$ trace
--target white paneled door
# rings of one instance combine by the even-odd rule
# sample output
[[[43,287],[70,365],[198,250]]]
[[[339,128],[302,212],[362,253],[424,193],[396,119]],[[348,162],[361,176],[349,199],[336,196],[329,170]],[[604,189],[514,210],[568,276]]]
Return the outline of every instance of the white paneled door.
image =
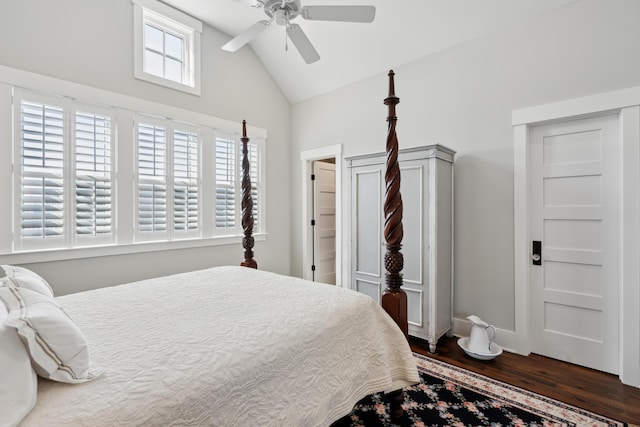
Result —
[[[314,272],[313,277],[314,281],[330,284],[336,284],[336,215],[335,164],[321,161],[313,161],[314,182],[313,187],[313,214],[314,218],[313,235],[313,264]]]
[[[619,248],[621,240],[621,182],[620,167],[619,120],[616,114],[532,127],[530,131],[531,210],[530,223],[531,248],[530,285],[531,352],[616,374],[619,372]]]

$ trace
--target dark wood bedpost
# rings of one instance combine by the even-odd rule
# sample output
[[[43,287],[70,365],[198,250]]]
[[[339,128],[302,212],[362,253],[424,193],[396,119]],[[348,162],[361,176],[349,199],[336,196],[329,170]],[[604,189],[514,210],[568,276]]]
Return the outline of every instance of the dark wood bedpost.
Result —
[[[406,294],[401,288],[403,281],[401,272],[403,268],[404,260],[401,251],[403,232],[402,218],[403,208],[400,190],[400,169],[398,163],[398,142],[396,134],[396,125],[397,119],[395,107],[399,102],[399,98],[395,96],[394,79],[394,73],[391,69],[388,74],[389,78],[389,96],[384,100],[384,104],[388,106],[388,132],[386,146],[387,153],[385,179],[386,186],[384,208],[385,221],[384,230],[387,251],[384,258],[386,273],[385,278],[386,288],[382,296],[382,306],[398,325],[408,339],[407,300]],[[399,420],[403,414],[402,404],[404,400],[404,394],[402,389],[387,394],[390,405],[391,420]]]
[[[252,235],[254,222],[253,215],[253,201],[251,195],[250,162],[248,156],[248,146],[249,139],[246,134],[246,120],[243,120],[242,125],[242,176],[242,199],[241,203],[242,211],[242,225],[244,232],[244,236],[242,242],[244,250],[244,260],[240,266],[255,268],[257,269],[257,262],[253,259],[254,253],[253,254],[254,239]]]
[[[396,322],[407,338],[408,336],[407,305],[407,295],[401,288],[403,281],[401,272],[403,268],[404,260],[401,251],[403,232],[402,218],[403,208],[400,190],[400,169],[398,163],[398,142],[396,134],[396,125],[397,119],[395,107],[399,102],[399,98],[395,96],[394,81],[394,73],[391,69],[389,73],[389,96],[384,100],[384,104],[388,106],[388,132],[386,146],[387,157],[385,177],[386,187],[384,207],[385,220],[384,233],[387,251],[384,260],[386,270],[385,281],[387,287],[382,296],[382,306]]]

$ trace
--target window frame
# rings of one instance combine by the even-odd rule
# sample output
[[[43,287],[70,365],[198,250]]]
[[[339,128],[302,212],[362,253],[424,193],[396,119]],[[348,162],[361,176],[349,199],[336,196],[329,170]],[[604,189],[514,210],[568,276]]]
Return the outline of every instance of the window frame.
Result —
[[[117,220],[115,206],[117,200],[115,158],[117,142],[115,138],[116,120],[115,111],[106,107],[97,106],[75,101],[63,96],[46,94],[20,89],[14,89],[14,138],[12,142],[14,155],[13,204],[14,219],[12,228],[14,252],[33,250],[66,249],[78,247],[103,245],[115,243],[116,239]],[[63,114],[62,135],[63,170],[61,175],[63,180],[62,188],[63,192],[63,234],[58,237],[52,237],[35,240],[22,238],[22,217],[21,213],[22,199],[22,138],[20,130],[22,125],[22,111],[21,107],[23,101],[48,105],[60,108]],[[76,215],[77,211],[76,188],[76,115],[79,112],[110,117],[110,133],[112,137],[110,155],[110,163],[112,167],[110,183],[112,189],[111,224],[111,232],[107,235],[92,236],[78,235],[77,230]]]
[[[135,78],[177,90],[200,96],[201,92],[201,34],[203,30],[203,26],[201,22],[167,5],[154,0],[132,0],[134,12],[134,37],[133,41],[134,59],[134,74]],[[146,47],[145,40],[145,27],[147,23],[163,31],[177,36],[183,39],[183,60],[182,83],[144,71],[144,59]]]
[[[142,114],[137,114],[134,121],[134,145],[135,149],[134,164],[134,190],[135,198],[134,207],[135,225],[134,234],[134,242],[169,241],[184,239],[199,238],[203,236],[202,228],[203,220],[202,202],[203,198],[202,181],[202,162],[204,141],[201,135],[202,133],[199,127],[170,120],[153,117]],[[141,177],[139,171],[140,164],[138,131],[140,125],[151,126],[163,129],[165,134],[165,165],[163,178],[165,187],[165,198],[166,202],[165,211],[166,218],[165,229],[161,231],[140,231],[139,203],[140,199],[140,183]],[[174,198],[175,182],[175,166],[174,162],[175,144],[175,131],[182,131],[196,135],[198,139],[198,147],[197,151],[198,159],[197,183],[198,195],[198,224],[195,230],[177,230],[175,226],[175,202]]]
[[[215,234],[212,229],[214,214],[210,201],[204,198],[201,204],[203,221],[201,238],[181,239],[170,241],[134,242],[133,235],[134,220],[133,157],[133,122],[136,114],[168,118],[175,121],[200,127],[204,141],[203,150],[203,159],[212,158],[214,135],[218,132],[239,136],[240,122],[149,100],[80,84],[0,65],[0,137],[12,143],[0,145],[0,187],[10,203],[0,204],[0,257],[3,263],[17,264],[133,254],[170,250],[205,248],[223,245],[240,246],[243,234]],[[114,112],[115,140],[114,166],[117,197],[115,204],[117,229],[115,243],[109,244],[41,249],[24,249],[18,250],[14,247],[15,209],[15,190],[14,181],[19,174],[16,157],[15,117],[20,114],[15,109],[15,95],[20,91],[44,95],[98,108],[104,108]],[[260,177],[261,223],[259,229],[255,228],[253,235],[256,242],[266,241],[268,237],[267,195],[266,169],[268,157],[267,148],[268,130],[249,124],[246,132],[252,143],[257,143],[260,148]],[[211,162],[202,161],[202,194],[210,194],[213,190],[214,171]]]

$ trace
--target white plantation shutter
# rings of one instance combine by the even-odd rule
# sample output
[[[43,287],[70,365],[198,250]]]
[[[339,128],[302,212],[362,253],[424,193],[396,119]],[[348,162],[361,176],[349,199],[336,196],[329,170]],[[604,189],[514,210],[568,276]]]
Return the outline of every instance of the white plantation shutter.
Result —
[[[174,182],[173,187],[173,213],[174,231],[178,232],[185,231],[197,231],[199,226],[199,191],[198,166],[199,162],[198,147],[198,142],[199,138],[197,134],[192,132],[180,130],[174,130],[173,137],[173,178]]]
[[[254,232],[260,231],[260,225],[261,219],[259,216],[259,196],[258,198],[260,180],[259,167],[260,164],[259,159],[259,150],[257,144],[249,143],[248,146],[248,155],[250,166],[251,192],[253,207],[252,211],[254,223]]]
[[[224,238],[211,240],[212,244],[226,244],[241,235],[241,177],[242,145],[238,135],[204,125],[191,124],[133,112],[133,132],[116,132],[117,121],[131,117],[131,109],[122,114],[119,107],[105,107],[63,96],[50,95],[15,87],[13,91],[12,159],[5,160],[12,171],[12,179],[4,185],[11,190],[12,220],[0,225],[3,235],[10,236],[0,247],[4,254],[30,250],[63,250],[71,248],[118,244],[131,246],[135,242],[169,242],[174,240]],[[254,223],[254,233],[265,233],[263,178],[264,141],[259,137],[248,143]],[[126,155],[129,148],[133,153],[133,157]],[[120,222],[115,214],[123,214]],[[118,186],[117,171],[121,178]],[[122,156],[115,156],[120,149]]]
[[[167,226],[167,181],[166,177],[167,149],[167,132],[165,128],[149,124],[139,123],[137,127],[138,162],[138,192],[137,227],[139,234],[152,233],[154,238],[160,238],[166,236]]]
[[[111,238],[113,234],[113,216],[112,147],[112,121],[109,116],[82,112],[75,113],[75,229],[76,235],[86,237],[90,236]]]
[[[64,112],[62,107],[24,100],[20,101],[20,148],[21,170],[20,189],[21,193],[20,206],[20,233],[19,246],[29,246],[31,241],[37,241],[36,246],[46,240],[61,241],[65,231],[64,214],[65,193],[64,188]]]
[[[215,177],[215,224],[217,229],[224,229],[231,230],[236,227],[236,207],[241,206],[236,201],[236,188],[238,179],[236,173],[236,142],[232,139],[216,138],[215,163],[216,170]]]

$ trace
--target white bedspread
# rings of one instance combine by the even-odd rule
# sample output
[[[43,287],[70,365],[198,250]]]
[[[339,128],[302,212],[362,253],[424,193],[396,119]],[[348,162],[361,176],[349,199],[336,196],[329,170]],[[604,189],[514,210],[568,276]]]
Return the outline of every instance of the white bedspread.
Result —
[[[404,336],[383,309],[367,296],[349,290],[241,267],[220,267],[64,296],[56,298],[83,331],[89,341],[93,363],[107,369],[102,376],[90,382],[70,385],[40,379],[37,405],[21,425],[28,426],[325,426],[348,413],[359,399],[373,392],[394,390],[419,381],[416,365]]]

